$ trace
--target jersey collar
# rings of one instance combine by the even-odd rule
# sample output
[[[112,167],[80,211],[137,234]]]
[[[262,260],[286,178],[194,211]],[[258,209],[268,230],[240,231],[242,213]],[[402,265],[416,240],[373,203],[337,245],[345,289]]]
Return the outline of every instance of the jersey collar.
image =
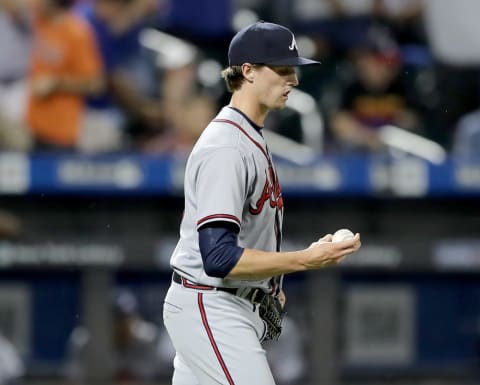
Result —
[[[262,134],[263,126],[260,126],[253,122],[247,115],[237,108],[236,107],[228,106],[227,107],[232,110],[233,110],[238,113],[255,129],[259,134],[263,136]]]

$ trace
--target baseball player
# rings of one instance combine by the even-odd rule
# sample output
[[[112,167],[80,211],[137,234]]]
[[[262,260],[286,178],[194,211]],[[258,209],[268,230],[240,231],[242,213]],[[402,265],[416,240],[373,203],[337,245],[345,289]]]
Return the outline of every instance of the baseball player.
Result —
[[[283,108],[293,87],[299,85],[294,66],[314,64],[318,62],[299,57],[295,37],[289,29],[273,23],[258,22],[243,29],[233,37],[228,51],[229,67],[221,73],[232,96],[230,104],[224,107],[206,128],[192,150],[187,163],[185,178],[185,210],[180,229],[180,239],[171,258],[171,265],[174,271],[171,285],[165,299],[163,311],[164,323],[176,350],[174,365],[173,385],[211,385],[215,384],[244,385],[275,385],[261,341],[277,338],[281,329],[281,314],[285,299],[282,289],[283,274],[325,267],[356,251],[361,246],[359,233],[352,239],[340,242],[331,242],[331,234],[327,235],[303,250],[292,252],[280,252],[284,203],[279,180],[266,142],[262,134],[263,123],[269,110]]]

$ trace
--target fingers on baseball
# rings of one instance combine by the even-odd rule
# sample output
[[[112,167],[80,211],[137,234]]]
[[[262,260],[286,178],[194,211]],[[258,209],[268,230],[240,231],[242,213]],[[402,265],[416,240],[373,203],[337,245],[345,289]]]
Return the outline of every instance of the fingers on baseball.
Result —
[[[360,235],[358,232],[353,238],[347,239],[342,241],[336,242],[341,249],[345,249],[352,248],[352,247],[358,249],[361,243],[360,239]]]
[[[318,245],[322,243],[332,242],[332,239],[333,235],[331,234],[326,234],[326,235],[320,238],[315,242],[314,242],[307,248],[309,249]]]
[[[341,259],[343,259],[345,256],[353,253],[359,249],[361,245],[360,234],[358,233],[356,234],[355,234],[354,238],[342,241],[337,243],[341,251],[342,255]]]
[[[326,255],[324,254],[321,260],[317,266],[328,267],[326,266],[334,265],[339,262],[347,256],[357,251],[361,244],[360,239],[360,235],[358,232],[353,238],[333,243],[331,242],[321,242],[320,240],[311,244],[309,248],[321,246],[323,247],[327,247],[327,251]],[[331,234],[328,234],[330,241],[331,239]]]
[[[327,234],[325,235],[316,242],[332,242],[333,235],[331,234]]]

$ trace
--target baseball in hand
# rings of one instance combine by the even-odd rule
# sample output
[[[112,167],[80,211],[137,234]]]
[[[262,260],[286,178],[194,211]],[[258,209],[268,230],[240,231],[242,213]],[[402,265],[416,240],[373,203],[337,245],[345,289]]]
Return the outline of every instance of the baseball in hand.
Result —
[[[353,238],[354,236],[353,232],[348,229],[339,229],[334,233],[332,238],[332,242],[338,242]]]

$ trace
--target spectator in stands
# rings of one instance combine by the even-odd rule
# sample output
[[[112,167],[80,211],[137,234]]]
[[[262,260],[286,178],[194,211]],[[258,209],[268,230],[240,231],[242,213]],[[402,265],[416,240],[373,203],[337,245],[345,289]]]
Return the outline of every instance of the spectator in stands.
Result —
[[[339,51],[344,52],[357,45],[366,35],[373,21],[373,12],[374,0],[296,0],[292,1],[293,11],[293,19],[294,29],[302,33],[305,33],[315,38],[320,52]]]
[[[424,36],[422,15],[424,0],[374,0],[374,14],[376,19],[388,27],[395,39],[400,45],[424,43]]]
[[[188,152],[198,137],[201,131],[214,115],[216,108],[214,99],[201,89],[197,76],[199,63],[196,54],[198,50],[192,46],[186,50],[195,52],[189,60],[179,60],[175,58],[167,65],[159,65],[158,57],[173,55],[178,57],[178,52],[160,52],[144,43],[144,32],[148,30],[151,37],[153,28],[148,28],[152,21],[156,3],[151,0],[97,0],[92,6],[79,8],[79,12],[87,19],[94,29],[101,50],[109,87],[108,92],[101,96],[90,100],[83,140],[83,148],[89,150],[107,149],[114,150],[120,148],[122,142],[128,148],[148,153],[163,153],[173,151]],[[104,133],[105,142],[99,139],[100,132]],[[179,43],[171,43],[178,47]],[[162,38],[169,38],[164,34]]]
[[[356,76],[353,82],[344,89],[341,98],[339,109],[331,117],[331,128],[333,136],[340,149],[351,151],[372,152],[381,150],[383,146],[380,138],[379,131],[383,125],[393,124],[408,130],[418,130],[420,119],[410,103],[407,91],[399,76],[401,65],[401,58],[395,42],[386,34],[375,29],[371,30],[367,40],[358,49],[354,57]]]
[[[101,53],[104,71],[107,77],[108,91],[98,97],[89,99],[89,106],[82,136],[82,148],[87,151],[98,151],[117,150],[128,144],[128,134],[134,139],[145,132],[157,132],[163,130],[163,108],[159,96],[159,85],[153,56],[141,45],[141,31],[149,25],[150,17],[155,14],[155,2],[151,0],[97,0],[91,4],[80,7],[78,11],[89,23],[94,31]]]
[[[28,4],[25,0],[0,0],[0,46],[2,50],[0,57],[0,150],[15,150],[24,151],[30,148],[31,142],[29,133],[23,122],[26,94],[26,79],[28,70],[29,56],[31,41],[31,33]]]
[[[162,79],[161,90],[165,128],[162,132],[146,134],[137,141],[137,148],[146,153],[159,153],[174,152],[186,154],[190,152],[194,144],[203,130],[215,115],[217,107],[214,98],[205,91],[199,83],[197,78],[198,68],[198,61],[194,59],[187,64],[165,70]]]
[[[103,88],[103,83],[100,60],[94,38],[87,24],[73,13],[70,9],[75,0],[37,0],[35,4],[34,34],[35,42],[31,62],[31,74],[29,84],[29,100],[27,108],[27,121],[35,137],[36,148],[40,150],[48,149],[73,150],[77,147],[80,126],[83,118],[84,104],[84,97],[100,92]]]
[[[137,299],[131,291],[122,290],[115,297],[113,306],[114,324],[112,328],[113,355],[105,358],[105,364],[112,365],[113,369],[114,383],[140,383],[170,376],[172,371],[171,364],[175,352],[166,334],[154,324],[143,319],[139,312]],[[73,331],[69,343],[67,353],[66,375],[73,383],[83,383],[87,377],[85,362],[86,347],[89,342],[89,332],[83,327],[79,326]]]
[[[476,0],[437,0],[425,2],[424,16],[427,39],[437,64],[436,73],[436,86],[437,90],[435,114],[436,120],[434,124],[438,141],[450,148],[454,131],[460,117],[476,109],[480,104],[480,41],[477,37],[480,33],[480,24],[477,19],[480,12],[480,2]]]
[[[0,385],[9,385],[16,384],[24,376],[25,372],[24,365],[22,360],[17,350],[11,342],[0,333]]]

